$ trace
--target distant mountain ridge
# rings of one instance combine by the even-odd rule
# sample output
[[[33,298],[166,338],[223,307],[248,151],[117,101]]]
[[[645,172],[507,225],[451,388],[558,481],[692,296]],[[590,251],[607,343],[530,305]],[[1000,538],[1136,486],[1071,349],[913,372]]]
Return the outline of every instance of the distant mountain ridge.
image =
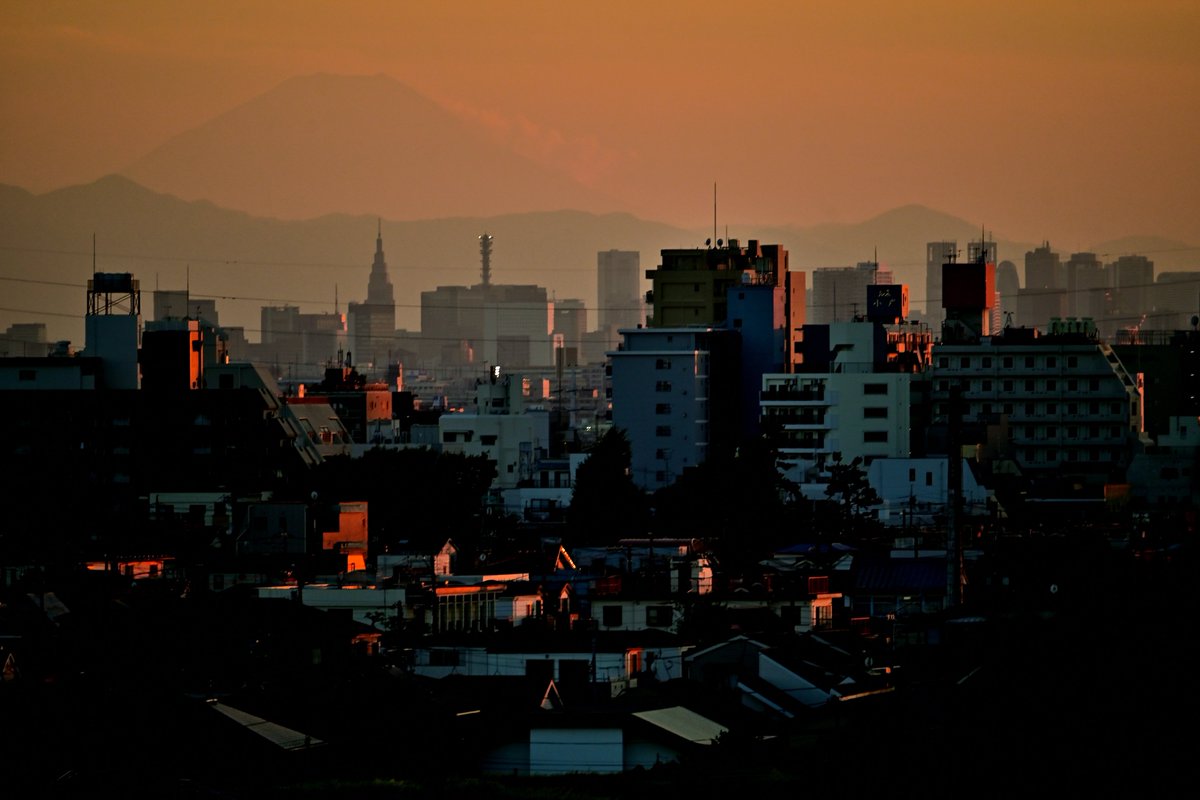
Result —
[[[222,324],[246,327],[250,340],[257,340],[261,306],[293,304],[305,311],[333,311],[336,293],[338,307],[364,299],[378,222],[375,215],[332,214],[296,222],[266,218],[155,192],[121,176],[109,176],[93,183],[38,195],[0,184],[0,278],[20,278],[1,282],[5,299],[0,305],[0,332],[14,321],[48,321],[51,338],[67,338],[82,345],[83,287],[92,271],[92,237],[95,233],[98,271],[131,271],[142,281],[144,316],[152,314],[150,290],[190,287],[196,296],[216,296]],[[398,326],[419,330],[420,293],[440,285],[469,285],[479,282],[478,235],[486,231],[494,236],[493,281],[543,285],[561,299],[578,298],[588,304],[588,326],[595,326],[596,252],[611,249],[640,250],[643,271],[657,266],[661,248],[702,247],[712,230],[688,230],[620,213],[558,211],[403,221],[382,219],[384,249],[396,295]],[[967,240],[979,237],[979,228],[945,213],[908,205],[857,224],[775,227],[730,224],[728,235],[743,242],[753,239],[787,246],[793,271],[847,265],[877,257],[910,287],[915,304],[924,300],[924,254],[926,241],[954,238],[965,251]],[[1157,272],[1198,267],[1195,248],[1163,238],[1136,238],[1097,244],[1094,252],[1121,254],[1138,241],[1153,244]],[[999,239],[999,256],[1022,266],[1025,251],[1034,245]]]
[[[279,218],[304,219],[332,213],[373,214],[395,219],[421,219],[575,208],[595,212],[623,210],[623,204],[586,187],[566,175],[525,158],[406,85],[387,76],[344,76],[318,74],[289,79],[266,93],[168,141],[123,170],[122,174],[149,188],[187,199],[207,199],[221,206]]]

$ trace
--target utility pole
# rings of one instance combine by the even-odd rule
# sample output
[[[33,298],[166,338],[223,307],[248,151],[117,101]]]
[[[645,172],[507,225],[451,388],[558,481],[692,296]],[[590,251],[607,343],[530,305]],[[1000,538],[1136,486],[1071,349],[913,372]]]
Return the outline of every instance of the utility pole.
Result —
[[[947,498],[948,516],[946,542],[946,597],[948,605],[957,607],[961,602],[961,544],[959,533],[961,508],[962,474],[961,435],[962,411],[961,384],[951,386],[948,406],[949,450],[947,481]]]

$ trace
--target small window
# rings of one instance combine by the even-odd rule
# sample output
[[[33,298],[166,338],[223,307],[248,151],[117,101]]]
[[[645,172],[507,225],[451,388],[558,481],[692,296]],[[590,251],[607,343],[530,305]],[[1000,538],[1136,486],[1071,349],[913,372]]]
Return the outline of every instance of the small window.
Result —
[[[888,431],[864,431],[863,438],[864,443],[882,443],[888,441]]]
[[[1089,391],[1099,391],[1099,379],[1089,379]]]
[[[663,628],[671,626],[673,614],[671,606],[648,606],[646,609],[646,625],[650,627],[658,627]]]
[[[1053,368],[1057,367],[1057,359],[1053,356],[1049,356],[1046,360],[1046,366],[1049,368]]]
[[[1032,356],[1025,356],[1025,368],[1033,368],[1035,365],[1035,358]]]
[[[910,483],[915,482],[916,478],[916,472],[915,468],[908,468],[908,479]]]
[[[655,368],[658,370],[667,370],[671,369],[671,359],[666,359],[660,358],[656,360]]]
[[[1004,392],[1013,392],[1013,380],[1004,380],[1002,384],[1002,388]]]
[[[888,395],[888,387],[886,383],[865,383],[863,389],[864,395]]]
[[[659,425],[661,426],[656,426],[655,435],[659,437],[671,437],[671,427],[668,425]]]
[[[988,392],[992,390],[992,380],[983,380],[981,383],[981,391]]]
[[[982,367],[987,368],[992,367],[992,357],[982,357]]]
[[[1002,361],[1003,368],[1013,368],[1013,358],[1010,356],[1005,356]]]
[[[671,412],[671,405],[668,403],[660,403],[655,405],[655,413],[658,415],[669,415]]]
[[[669,381],[657,381],[655,388],[656,392],[672,392],[672,383]]]
[[[1025,391],[1030,392],[1035,391],[1035,381],[1031,379],[1027,379],[1025,382]]]
[[[497,441],[497,435],[493,434],[481,434],[480,439],[481,446],[494,446]]]
[[[933,473],[930,471],[926,471],[925,476],[925,484],[927,487],[933,485]]]
[[[1046,383],[1046,391],[1057,391],[1057,381],[1053,379],[1049,379]]]
[[[602,608],[602,622],[605,627],[619,627],[623,625],[623,608],[620,606],[609,605]]]
[[[1078,364],[1078,360],[1076,356],[1067,356],[1067,364],[1068,368],[1076,368]]]
[[[960,357],[960,368],[966,369],[970,367],[970,357]]]
[[[939,357],[938,362],[938,368],[948,368],[949,362],[949,357]]]
[[[865,407],[863,410],[863,417],[866,419],[888,419],[888,407]]]
[[[1067,390],[1071,392],[1078,391],[1078,380],[1072,379],[1067,381]]]
[[[37,376],[36,370],[30,369],[20,369],[18,380],[22,382],[26,382],[35,381]]]

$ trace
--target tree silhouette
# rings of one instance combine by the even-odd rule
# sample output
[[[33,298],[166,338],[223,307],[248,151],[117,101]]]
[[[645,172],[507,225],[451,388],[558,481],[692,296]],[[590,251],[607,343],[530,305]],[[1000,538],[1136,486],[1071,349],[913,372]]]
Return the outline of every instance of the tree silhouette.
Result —
[[[622,537],[640,535],[644,530],[647,504],[645,495],[633,482],[631,475],[632,450],[624,430],[612,427],[588,450],[588,457],[577,469],[568,518],[568,528],[577,541],[595,543],[613,542]]]
[[[841,533],[860,533],[872,517],[870,508],[882,502],[878,494],[870,484],[862,465],[862,457],[855,457],[850,463],[842,463],[839,459],[829,466],[830,479],[825,491],[826,497],[838,504]]]

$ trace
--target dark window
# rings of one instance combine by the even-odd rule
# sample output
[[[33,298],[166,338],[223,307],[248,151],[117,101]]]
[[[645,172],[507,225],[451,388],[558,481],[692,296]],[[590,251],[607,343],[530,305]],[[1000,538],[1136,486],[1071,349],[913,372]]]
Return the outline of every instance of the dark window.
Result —
[[[672,389],[672,385],[670,381],[657,381],[655,388],[657,392],[670,392]]]
[[[984,368],[988,368],[992,367],[992,357],[982,357],[982,365]]]
[[[671,369],[671,363],[670,359],[663,359],[661,358],[656,360],[655,368],[659,370]]]
[[[480,439],[481,446],[494,446],[497,441],[497,435],[493,434],[481,434]]]
[[[1078,380],[1072,379],[1067,381],[1067,390],[1073,392],[1078,390]]]
[[[1046,387],[1047,391],[1057,391],[1057,382],[1053,379],[1049,379],[1046,383]]]
[[[1078,361],[1077,356],[1068,356],[1067,361],[1067,365],[1069,368],[1073,368],[1077,367]]]
[[[865,407],[863,410],[863,416],[867,419],[886,419],[888,416],[888,407]]]
[[[1033,368],[1035,364],[1035,360],[1033,356],[1025,356],[1025,368]]]
[[[864,443],[879,443],[888,441],[888,431],[864,431],[863,438]]]
[[[655,405],[655,413],[659,415],[665,415],[671,413],[671,405],[668,403],[660,403]]]
[[[866,395],[888,395],[888,388],[886,383],[865,383],[863,389],[863,393]]]
[[[1057,366],[1057,359],[1053,356],[1049,356],[1046,360],[1046,367],[1053,368]]]
[[[988,380],[983,380],[981,383],[981,390],[986,392],[992,390],[992,381]]]
[[[927,471],[925,474],[925,486],[933,486],[933,475],[931,471]]]
[[[960,357],[960,367],[965,369],[970,367],[970,357]]]
[[[1013,392],[1013,380],[1003,380],[1002,387],[1003,391],[1008,392]]]
[[[669,627],[672,623],[672,608],[669,606],[648,606],[646,609],[646,625],[652,627]]]
[[[1002,361],[1002,366],[1005,368],[1012,368],[1013,364],[1013,358],[1010,356],[1005,356]]]
[[[916,472],[915,468],[909,468],[908,473],[908,480],[911,482],[915,482],[916,478]]]
[[[671,427],[667,425],[661,425],[656,427],[655,431],[655,435],[661,437],[667,437],[671,436]]]
[[[948,357],[939,357],[938,362],[938,368],[948,368],[949,361]]]
[[[36,380],[36,370],[30,369],[21,369],[19,372],[19,381],[23,382]]]
[[[620,606],[604,606],[602,612],[602,622],[605,627],[620,627],[623,623],[623,608]]]

